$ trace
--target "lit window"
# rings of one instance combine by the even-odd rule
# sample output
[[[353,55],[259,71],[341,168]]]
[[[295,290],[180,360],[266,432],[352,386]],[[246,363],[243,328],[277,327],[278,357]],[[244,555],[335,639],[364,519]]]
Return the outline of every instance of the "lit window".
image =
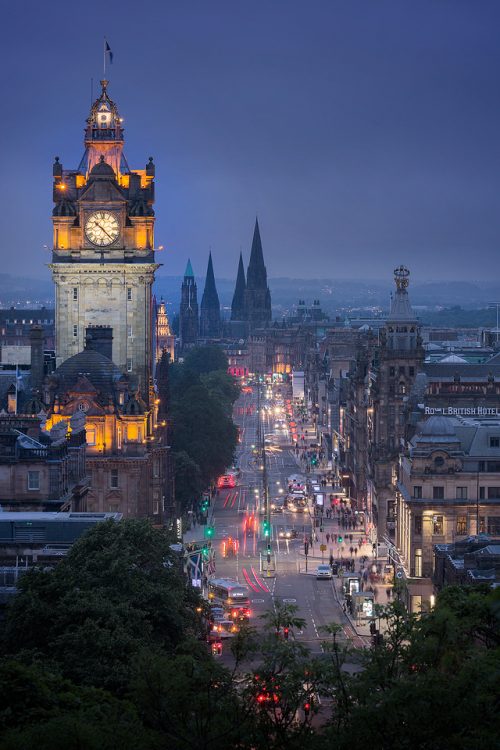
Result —
[[[467,533],[467,517],[465,516],[459,516],[458,518],[457,516],[456,527],[456,533],[459,535],[466,535]]]
[[[415,552],[415,573],[414,573],[416,577],[421,577],[422,575],[422,550],[420,549],[416,549]]]
[[[441,515],[434,515],[433,518],[433,534],[436,535],[443,535],[443,516]]]
[[[132,370],[132,358],[127,358],[127,372],[131,372]]]
[[[139,437],[138,425],[134,424],[130,424],[128,425],[127,426],[127,437],[128,441],[137,441]]]
[[[87,427],[86,432],[86,441],[87,445],[92,446],[96,445],[96,432],[94,428],[88,429]]]
[[[28,471],[28,490],[36,491],[40,490],[40,478],[39,471]]]

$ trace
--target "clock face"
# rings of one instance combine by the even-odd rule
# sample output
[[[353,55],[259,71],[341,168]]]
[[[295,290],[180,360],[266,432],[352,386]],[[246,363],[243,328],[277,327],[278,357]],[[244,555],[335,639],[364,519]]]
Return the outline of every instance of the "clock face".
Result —
[[[116,240],[119,234],[119,223],[116,215],[108,211],[97,211],[90,214],[85,221],[85,234],[89,241],[96,246],[103,247],[110,245]]]

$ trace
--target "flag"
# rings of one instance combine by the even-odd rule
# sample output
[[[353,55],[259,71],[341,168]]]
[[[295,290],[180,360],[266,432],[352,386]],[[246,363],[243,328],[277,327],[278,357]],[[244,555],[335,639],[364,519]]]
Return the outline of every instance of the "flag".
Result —
[[[105,54],[108,54],[109,56],[109,61],[111,65],[113,61],[113,53],[106,39],[105,42]]]

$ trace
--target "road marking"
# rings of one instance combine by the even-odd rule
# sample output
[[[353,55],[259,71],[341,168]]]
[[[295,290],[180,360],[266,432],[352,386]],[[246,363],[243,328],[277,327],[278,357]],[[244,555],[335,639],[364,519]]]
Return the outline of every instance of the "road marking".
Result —
[[[254,598],[256,599],[251,599],[251,602],[254,604],[260,603],[264,603],[265,600],[260,598]]]
[[[281,600],[285,603],[296,603],[297,600],[294,598],[284,598]]]

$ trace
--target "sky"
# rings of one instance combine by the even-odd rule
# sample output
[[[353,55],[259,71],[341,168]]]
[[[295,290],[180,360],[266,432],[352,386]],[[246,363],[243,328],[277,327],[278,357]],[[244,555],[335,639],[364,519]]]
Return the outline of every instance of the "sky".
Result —
[[[181,275],[190,256],[196,275],[204,275],[211,247],[216,277],[235,278],[240,248],[247,265],[256,214],[258,218],[269,277],[390,279],[394,266],[405,263],[416,280],[486,280],[498,277],[500,228],[500,2],[485,0],[227,0],[122,0],[118,3],[15,0],[0,33],[2,106],[0,152],[2,168],[0,236],[1,272],[47,279],[52,237],[51,222],[52,162],[58,154],[65,168],[76,168],[83,153],[83,129],[90,106],[91,77],[96,95],[102,72],[102,47],[105,34],[115,58],[108,69],[109,95],[117,102],[125,127],[125,152],[130,168],[143,168],[151,155],[156,163],[156,245],[164,245],[160,275]]]

